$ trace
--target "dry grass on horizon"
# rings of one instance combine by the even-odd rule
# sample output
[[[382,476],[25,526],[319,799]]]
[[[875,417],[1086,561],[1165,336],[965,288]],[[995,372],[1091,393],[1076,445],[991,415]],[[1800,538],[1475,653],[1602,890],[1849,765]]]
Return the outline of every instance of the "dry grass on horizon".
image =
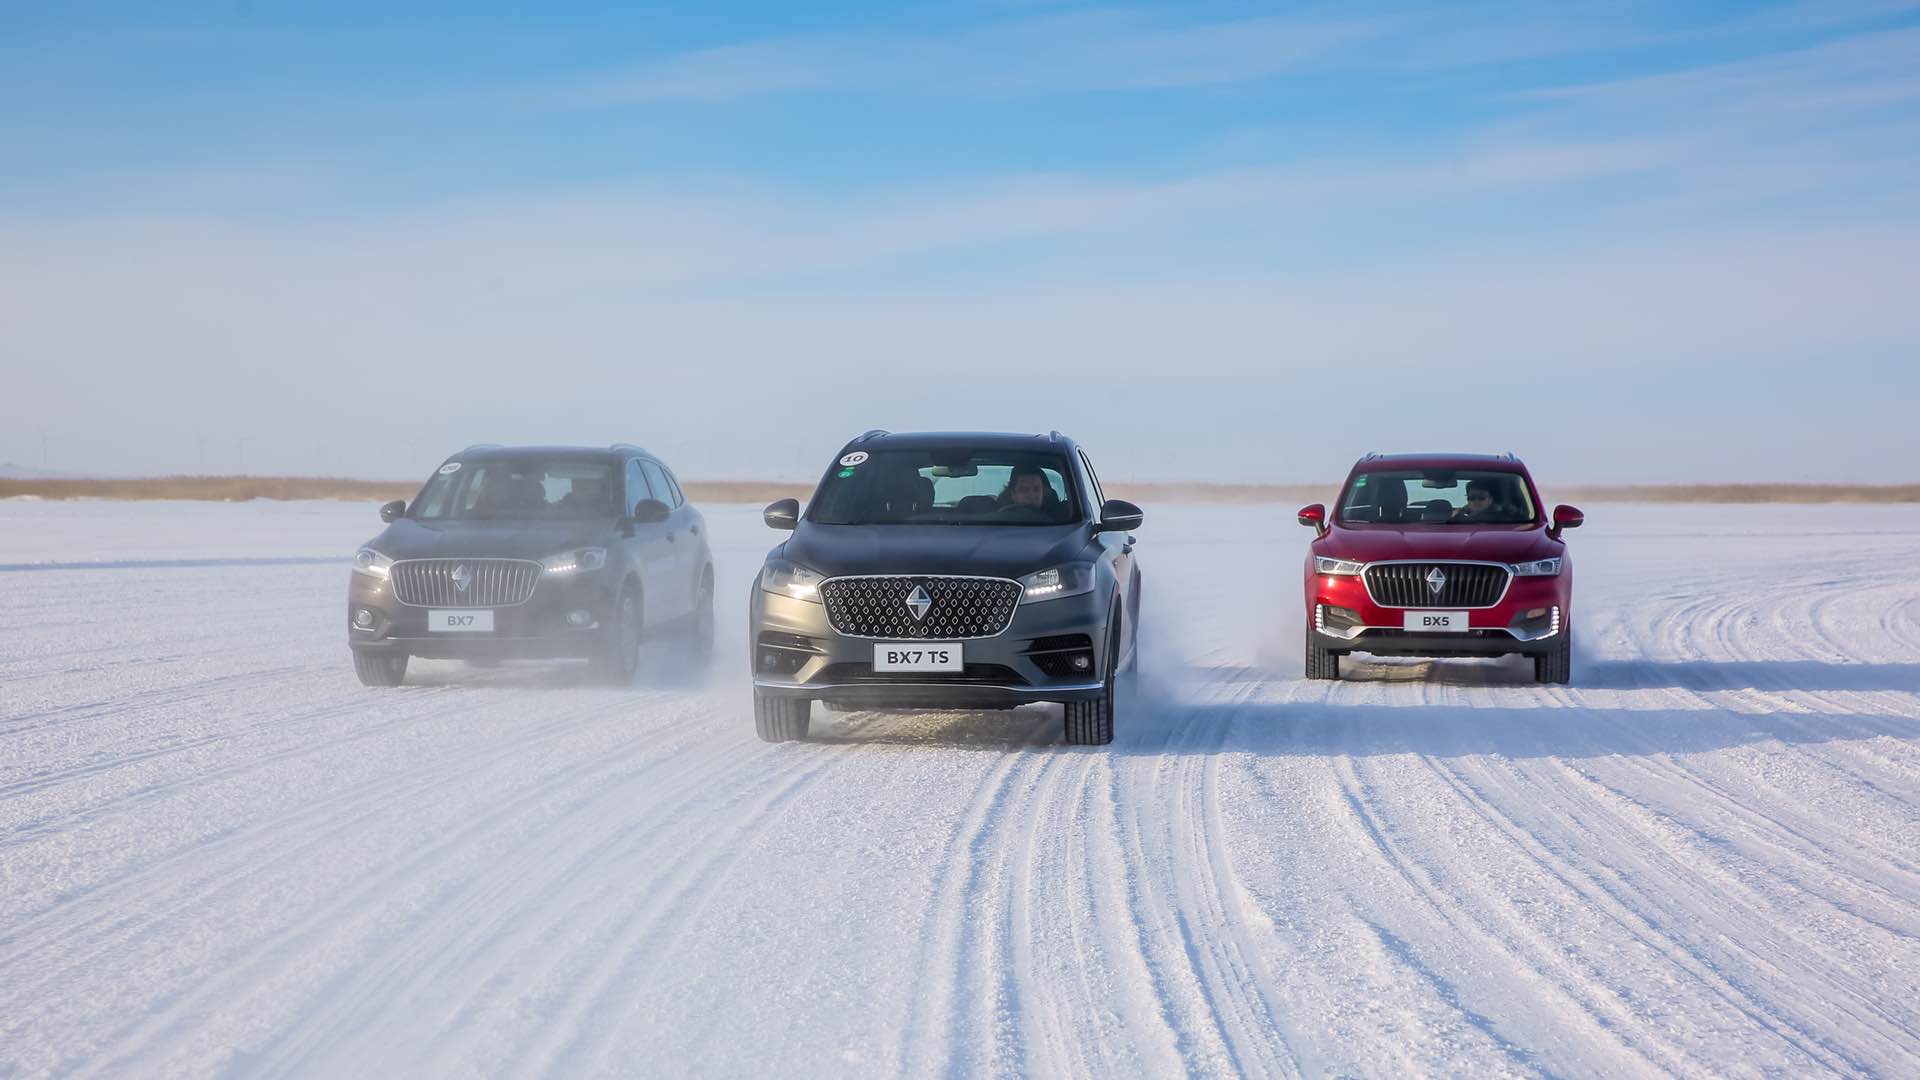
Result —
[[[170,476],[150,478],[94,479],[0,479],[0,498],[245,501],[250,500],[331,500],[381,502],[412,498],[419,486],[409,482],[329,478],[243,476]],[[1920,485],[1784,484],[1709,484],[1705,485],[1580,485],[1546,491],[1549,501],[1574,503],[1641,502],[1741,503],[1920,503]],[[1109,493],[1148,505],[1159,503],[1269,503],[1296,504],[1330,501],[1338,484],[1255,485],[1204,483],[1140,483],[1111,485]],[[764,503],[787,497],[806,499],[811,485],[776,481],[695,481],[684,485],[693,501],[711,503]]]

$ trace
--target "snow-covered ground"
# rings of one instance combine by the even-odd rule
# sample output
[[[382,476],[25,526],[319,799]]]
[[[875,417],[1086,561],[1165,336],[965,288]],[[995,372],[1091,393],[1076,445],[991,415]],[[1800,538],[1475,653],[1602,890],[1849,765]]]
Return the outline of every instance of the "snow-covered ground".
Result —
[[[1352,663],[1337,685],[1299,679],[1298,572],[1305,537],[1286,507],[1151,507],[1139,546],[1147,579],[1147,676],[1110,749],[1065,749],[1052,706],[1005,713],[829,714],[813,743],[767,747],[751,735],[743,607],[760,554],[774,541],[750,507],[715,507],[725,649],[704,685],[663,667],[633,690],[593,688],[568,666],[418,664],[400,691],[361,689],[343,645],[344,556],[379,527],[370,506],[11,502],[0,517],[0,1073],[409,1075],[571,1073],[772,1075],[1020,1072],[1042,1074],[1920,1074],[1920,508],[1598,507],[1580,533],[1575,686],[1538,688],[1521,661]]]

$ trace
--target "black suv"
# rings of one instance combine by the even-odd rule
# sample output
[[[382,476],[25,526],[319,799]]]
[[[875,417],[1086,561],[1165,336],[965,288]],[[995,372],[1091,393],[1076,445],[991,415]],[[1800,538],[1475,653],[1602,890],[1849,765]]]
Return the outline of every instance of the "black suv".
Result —
[[[628,683],[636,672],[642,638],[682,630],[701,659],[711,650],[713,573],[704,520],[663,463],[637,447],[622,444],[606,448],[473,446],[443,462],[411,504],[395,501],[380,508],[387,528],[358,552],[352,569],[347,608],[348,634],[357,675],[368,686],[399,686],[411,656],[492,661],[510,657],[586,658],[606,681]]]
[[[1066,742],[1103,745],[1113,739],[1115,683],[1136,661],[1140,582],[1131,533],[1142,524],[1142,510],[1128,502],[1105,499],[1087,455],[1063,435],[951,433],[897,434],[872,430],[844,446],[822,478],[803,518],[796,499],[768,505],[764,521],[794,534],[769,554],[751,598],[751,637],[756,727],[761,739],[781,741],[805,737],[814,699],[845,707],[1007,707],[1033,701],[1064,702]]]

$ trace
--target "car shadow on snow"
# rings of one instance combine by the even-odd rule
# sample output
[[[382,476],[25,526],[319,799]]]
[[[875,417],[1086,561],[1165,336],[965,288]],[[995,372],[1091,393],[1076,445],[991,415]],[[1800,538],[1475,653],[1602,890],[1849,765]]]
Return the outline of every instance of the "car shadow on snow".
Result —
[[[415,659],[407,672],[406,685],[423,687],[549,690],[595,690],[618,691],[643,690],[701,690],[717,685],[714,666],[697,662],[685,655],[644,655],[632,683],[616,686],[602,681],[586,662],[565,660],[508,660],[479,664],[466,661]]]
[[[1122,716],[1113,753],[1152,756],[1230,753],[1299,757],[1363,757],[1410,754],[1443,758],[1486,755],[1516,759],[1633,756],[1700,753],[1768,743],[1803,745],[1881,738],[1920,740],[1920,717],[1862,713],[1742,712],[1713,708],[1590,707],[1564,704],[1531,688],[1475,682],[1491,692],[1478,700],[1351,704],[1324,700],[1269,701],[1253,698],[1193,704],[1173,694],[1150,693],[1131,716]],[[1338,696],[1340,689],[1330,684],[1314,684]],[[1268,686],[1290,684],[1281,678]]]
[[[1682,688],[1698,690],[1753,689],[1781,691],[1920,691],[1920,663],[1855,663],[1806,660],[1751,661],[1633,661],[1590,661],[1575,667],[1575,686],[1602,689]]]
[[[1061,742],[1062,716],[1058,705],[1031,705],[1009,710],[889,710],[840,712],[825,710],[816,705],[808,742],[823,745],[927,747],[1005,751],[1050,746]]]

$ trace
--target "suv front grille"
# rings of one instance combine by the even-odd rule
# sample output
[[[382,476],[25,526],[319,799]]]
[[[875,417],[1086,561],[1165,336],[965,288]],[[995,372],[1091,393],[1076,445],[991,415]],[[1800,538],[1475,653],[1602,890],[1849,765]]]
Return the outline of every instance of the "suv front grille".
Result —
[[[1009,626],[1023,589],[1011,579],[898,575],[834,578],[821,584],[821,595],[830,624],[837,633],[848,636],[897,640],[958,640],[997,636]],[[930,602],[923,618],[916,618],[907,603],[917,587],[924,590]]]
[[[1374,603],[1381,606],[1407,608],[1470,608],[1489,607],[1497,603],[1507,587],[1510,571],[1502,565],[1434,561],[1430,562],[1374,564],[1365,569],[1365,582]],[[1437,570],[1445,577],[1437,593],[1428,578]]]
[[[479,559],[422,559],[395,562],[391,568],[391,582],[397,601],[410,606],[457,608],[511,606],[523,603],[531,596],[542,570],[541,564],[529,560],[483,558]]]

